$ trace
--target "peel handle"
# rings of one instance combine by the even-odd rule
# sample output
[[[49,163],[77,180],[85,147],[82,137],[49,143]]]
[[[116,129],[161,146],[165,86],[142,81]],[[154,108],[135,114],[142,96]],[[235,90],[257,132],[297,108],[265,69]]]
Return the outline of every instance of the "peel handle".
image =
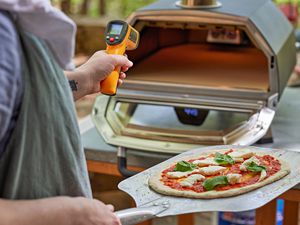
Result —
[[[154,218],[156,213],[154,209],[153,211],[153,207],[149,207],[145,208],[131,208],[123,210],[117,211],[115,212],[116,216],[120,219],[122,225],[131,225],[139,223],[150,219]]]

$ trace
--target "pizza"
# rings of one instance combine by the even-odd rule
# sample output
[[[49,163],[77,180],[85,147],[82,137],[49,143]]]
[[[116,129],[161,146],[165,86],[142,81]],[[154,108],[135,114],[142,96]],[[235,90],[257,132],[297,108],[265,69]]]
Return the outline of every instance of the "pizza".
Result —
[[[264,152],[254,151],[246,148],[244,149],[236,149],[212,151],[201,155],[197,155],[171,164],[161,171],[150,177],[149,182],[149,186],[155,191],[166,195],[179,196],[191,198],[219,198],[239,195],[253,190],[266,185],[282,178],[287,175],[290,171],[289,165],[284,161],[272,156],[270,152]]]

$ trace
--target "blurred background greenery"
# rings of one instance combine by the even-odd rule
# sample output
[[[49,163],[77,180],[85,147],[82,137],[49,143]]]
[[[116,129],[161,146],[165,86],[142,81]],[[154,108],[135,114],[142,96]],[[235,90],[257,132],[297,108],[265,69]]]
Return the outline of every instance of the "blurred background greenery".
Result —
[[[82,15],[90,17],[108,17],[109,19],[122,18],[126,18],[131,13],[137,9],[156,1],[157,0],[51,0],[53,4],[60,8],[65,12],[72,15]],[[273,0],[277,5],[284,4],[291,4],[299,6],[299,0]]]
[[[60,8],[66,13],[73,15],[81,15],[91,17],[106,17],[110,19],[125,18],[131,14],[135,10],[156,1],[154,0],[52,0],[53,4]]]
[[[300,1],[298,0],[275,0],[274,2],[278,3],[276,4],[290,3],[297,3]]]

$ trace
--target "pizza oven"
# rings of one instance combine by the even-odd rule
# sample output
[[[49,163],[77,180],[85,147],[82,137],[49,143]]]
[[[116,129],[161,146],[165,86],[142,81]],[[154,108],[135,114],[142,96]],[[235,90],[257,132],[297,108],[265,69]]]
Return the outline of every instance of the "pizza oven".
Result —
[[[270,133],[270,126],[274,117],[278,103],[295,64],[296,60],[294,35],[292,27],[284,16],[270,0],[198,0],[190,1],[162,0],[134,12],[127,21],[141,33],[140,45],[136,50],[126,52],[135,65],[128,73],[125,83],[119,88],[116,97],[99,96],[95,103],[92,117],[97,129],[107,143],[131,149],[156,152],[178,153],[197,146],[226,144],[251,145]]]

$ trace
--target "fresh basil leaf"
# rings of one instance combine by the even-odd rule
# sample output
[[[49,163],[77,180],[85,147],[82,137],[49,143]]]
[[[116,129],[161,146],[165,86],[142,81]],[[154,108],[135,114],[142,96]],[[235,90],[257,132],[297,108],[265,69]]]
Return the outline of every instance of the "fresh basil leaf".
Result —
[[[180,161],[182,162],[178,162],[175,167],[174,170],[174,171],[178,171],[182,172],[191,171],[195,169],[197,167],[193,164],[185,161]]]
[[[231,156],[224,154],[218,153],[218,151],[215,155],[215,159],[214,157],[215,162],[216,162],[221,165],[234,164],[235,162],[232,158]]]
[[[226,176],[218,176],[216,177],[215,177],[208,179],[204,181],[203,186],[205,189],[209,191],[214,189],[217,185],[225,185],[229,184],[228,180]]]
[[[255,163],[256,162],[252,162],[247,166],[247,170],[251,171],[252,172],[261,172],[262,170],[266,170],[266,167],[264,166],[260,166]]]

